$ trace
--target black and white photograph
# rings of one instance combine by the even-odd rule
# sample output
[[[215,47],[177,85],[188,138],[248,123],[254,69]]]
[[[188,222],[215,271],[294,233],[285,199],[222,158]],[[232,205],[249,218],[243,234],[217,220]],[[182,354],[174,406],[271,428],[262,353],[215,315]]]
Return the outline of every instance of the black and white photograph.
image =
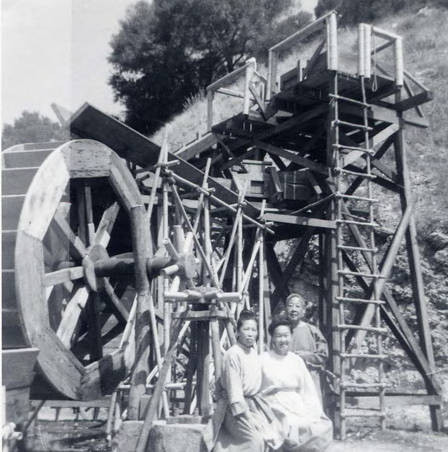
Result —
[[[2,452],[448,452],[448,0],[1,0],[0,101],[1,137],[1,276],[2,334],[0,416]]]

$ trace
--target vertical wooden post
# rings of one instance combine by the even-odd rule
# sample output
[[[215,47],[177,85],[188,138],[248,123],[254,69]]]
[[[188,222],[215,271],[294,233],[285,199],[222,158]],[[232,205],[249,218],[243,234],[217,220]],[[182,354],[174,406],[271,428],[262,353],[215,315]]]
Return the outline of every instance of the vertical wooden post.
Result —
[[[420,257],[417,239],[417,232],[414,215],[411,215],[408,228],[406,235],[406,243],[410,269],[413,292],[414,302],[416,309],[420,340],[421,346],[426,356],[431,372],[435,372],[435,364],[430,330],[422,274],[420,264]],[[398,113],[400,124],[399,130],[395,134],[394,146],[397,169],[403,188],[400,195],[402,210],[405,211],[411,199],[411,184],[409,171],[407,162],[406,147],[404,133],[404,124],[402,113]],[[432,426],[434,431],[439,431],[443,428],[443,424],[440,406],[430,406]],[[401,101],[401,93],[396,94],[396,102]],[[428,392],[432,390],[427,386]]]
[[[140,400],[146,389],[146,381],[149,370],[149,311],[148,301],[149,291],[149,282],[146,270],[146,261],[148,257],[148,250],[147,235],[148,227],[146,214],[144,205],[133,207],[130,214],[131,220],[131,231],[134,254],[135,270],[135,282],[137,294],[136,320],[135,327],[136,362],[131,379],[131,385],[129,399],[128,418],[134,420],[138,419],[139,405]]]
[[[365,77],[365,39],[364,28],[365,24],[361,23],[358,26],[358,75],[361,76]]]
[[[277,54],[275,50],[270,49],[268,56],[268,67],[267,88],[267,92],[268,100],[270,100],[276,91],[277,68]]]
[[[330,348],[330,355],[332,358],[332,371],[336,376],[341,376],[341,333],[338,328],[340,312],[337,299],[338,291],[337,239],[337,233],[336,229],[330,229],[327,233],[325,241],[326,245],[327,271],[327,284],[326,301],[329,313],[328,318],[331,333]],[[335,109],[330,107],[327,124],[327,165],[331,168],[330,175],[329,186],[335,191],[335,177],[334,172],[335,162],[333,148],[333,144],[338,141],[334,128],[333,122],[336,118],[336,114]],[[337,200],[333,198],[331,201],[328,213],[328,220],[336,221],[337,211]],[[334,409],[333,416],[334,426],[336,434],[341,433],[341,419],[339,409]],[[338,95],[337,82],[337,72],[333,71],[330,76],[330,94]]]
[[[364,66],[365,64],[364,73],[364,77],[366,78],[370,78],[371,76],[371,51],[372,43],[371,45],[372,39],[372,26],[368,24],[364,24],[364,43],[365,47],[364,52],[365,57],[364,58]]]
[[[260,232],[260,238],[259,263],[258,275],[259,281],[259,294],[258,298],[259,302],[258,311],[258,350],[261,354],[264,350],[265,333],[264,330],[264,260],[265,262],[264,253],[264,232]]]
[[[403,72],[404,68],[403,61],[402,38],[398,36],[395,40],[394,45],[395,68],[395,83],[398,87],[402,87],[404,82],[403,76]]]
[[[243,114],[247,116],[249,114],[251,93],[250,92],[250,84],[252,80],[254,72],[256,69],[256,62],[255,58],[250,58],[246,64],[245,76],[244,99],[243,110]]]
[[[338,56],[337,33],[337,22],[336,13],[332,13],[326,20],[327,36],[327,67],[329,70],[338,71]]]
[[[213,108],[214,92],[210,89],[208,90],[207,91],[207,131],[211,131],[211,129],[213,125]]]

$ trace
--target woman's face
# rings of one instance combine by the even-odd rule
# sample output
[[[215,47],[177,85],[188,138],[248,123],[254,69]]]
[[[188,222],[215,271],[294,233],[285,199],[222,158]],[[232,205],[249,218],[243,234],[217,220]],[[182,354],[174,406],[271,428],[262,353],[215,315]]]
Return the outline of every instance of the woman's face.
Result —
[[[287,355],[291,341],[291,331],[289,327],[285,325],[278,325],[275,329],[272,335],[271,340],[271,345],[274,352],[281,355]]]
[[[254,319],[244,320],[241,326],[238,330],[238,341],[244,346],[249,348],[255,345],[258,333],[257,323]]]
[[[304,318],[305,312],[305,304],[303,300],[297,297],[294,297],[287,301],[286,312],[288,317],[291,321],[295,323],[300,321]]]

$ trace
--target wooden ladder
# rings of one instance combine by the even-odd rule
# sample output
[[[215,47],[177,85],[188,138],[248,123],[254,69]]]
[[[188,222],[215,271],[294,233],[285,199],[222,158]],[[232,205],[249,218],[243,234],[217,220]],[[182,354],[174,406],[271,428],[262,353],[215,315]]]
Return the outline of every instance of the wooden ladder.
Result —
[[[336,201],[335,205],[337,270],[337,297],[333,302],[338,312],[335,328],[339,336],[340,352],[340,378],[338,387],[339,403],[335,414],[338,418],[341,439],[345,439],[347,417],[374,417],[380,420],[381,428],[385,428],[385,391],[383,363],[386,356],[383,351],[383,336],[386,331],[382,326],[380,311],[381,301],[377,288],[377,283],[381,276],[378,268],[374,232],[374,207],[378,200],[374,199],[372,191],[372,167],[371,162],[373,151],[370,146],[369,105],[367,101],[364,77],[360,76],[361,98],[347,97],[338,94],[338,72],[334,75],[330,105],[332,116],[332,139]],[[377,370],[374,381],[359,383],[350,376],[351,365],[360,360],[374,363]],[[359,407],[353,408],[346,402],[348,397],[357,397],[365,395],[378,396],[378,407],[365,409]],[[353,151],[362,153],[366,164],[363,172],[345,168],[344,156]],[[340,105],[344,103],[359,107],[363,123],[356,123],[349,120],[341,119]],[[362,179],[366,192],[358,196],[353,189],[346,190],[353,178]],[[357,136],[356,145],[347,146],[341,143],[341,129],[348,133],[355,132],[350,136]],[[364,258],[368,264],[361,269],[353,263]],[[353,294],[353,289],[360,285],[363,295]]]

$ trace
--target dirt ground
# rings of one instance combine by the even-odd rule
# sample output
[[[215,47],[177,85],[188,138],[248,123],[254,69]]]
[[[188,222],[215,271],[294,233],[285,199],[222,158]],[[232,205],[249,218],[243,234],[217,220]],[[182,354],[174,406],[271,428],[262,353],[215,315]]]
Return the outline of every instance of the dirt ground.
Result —
[[[416,406],[407,407],[388,408],[387,417],[387,430],[382,431],[375,425],[366,420],[362,423],[358,421],[348,425],[348,434],[346,441],[335,441],[327,452],[448,452],[448,430],[444,433],[435,433],[431,431],[429,412],[428,407]],[[108,452],[105,432],[107,414],[105,410],[101,410],[97,421],[92,421],[90,412],[80,413],[78,420],[73,420],[73,411],[69,409],[60,410],[58,422],[54,422],[54,414],[52,409],[44,408],[39,415],[39,420],[31,427],[23,450],[35,452]],[[448,428],[448,414],[445,408],[443,415],[445,424]]]
[[[104,422],[95,422],[83,421],[79,422],[67,421],[56,422],[39,421],[30,433],[25,450],[36,452],[50,451],[55,452],[104,452],[108,451],[106,443]],[[364,428],[357,432],[352,431],[346,441],[335,441],[327,452],[444,452],[448,451],[448,434],[423,432],[416,432],[393,430],[380,431]]]

